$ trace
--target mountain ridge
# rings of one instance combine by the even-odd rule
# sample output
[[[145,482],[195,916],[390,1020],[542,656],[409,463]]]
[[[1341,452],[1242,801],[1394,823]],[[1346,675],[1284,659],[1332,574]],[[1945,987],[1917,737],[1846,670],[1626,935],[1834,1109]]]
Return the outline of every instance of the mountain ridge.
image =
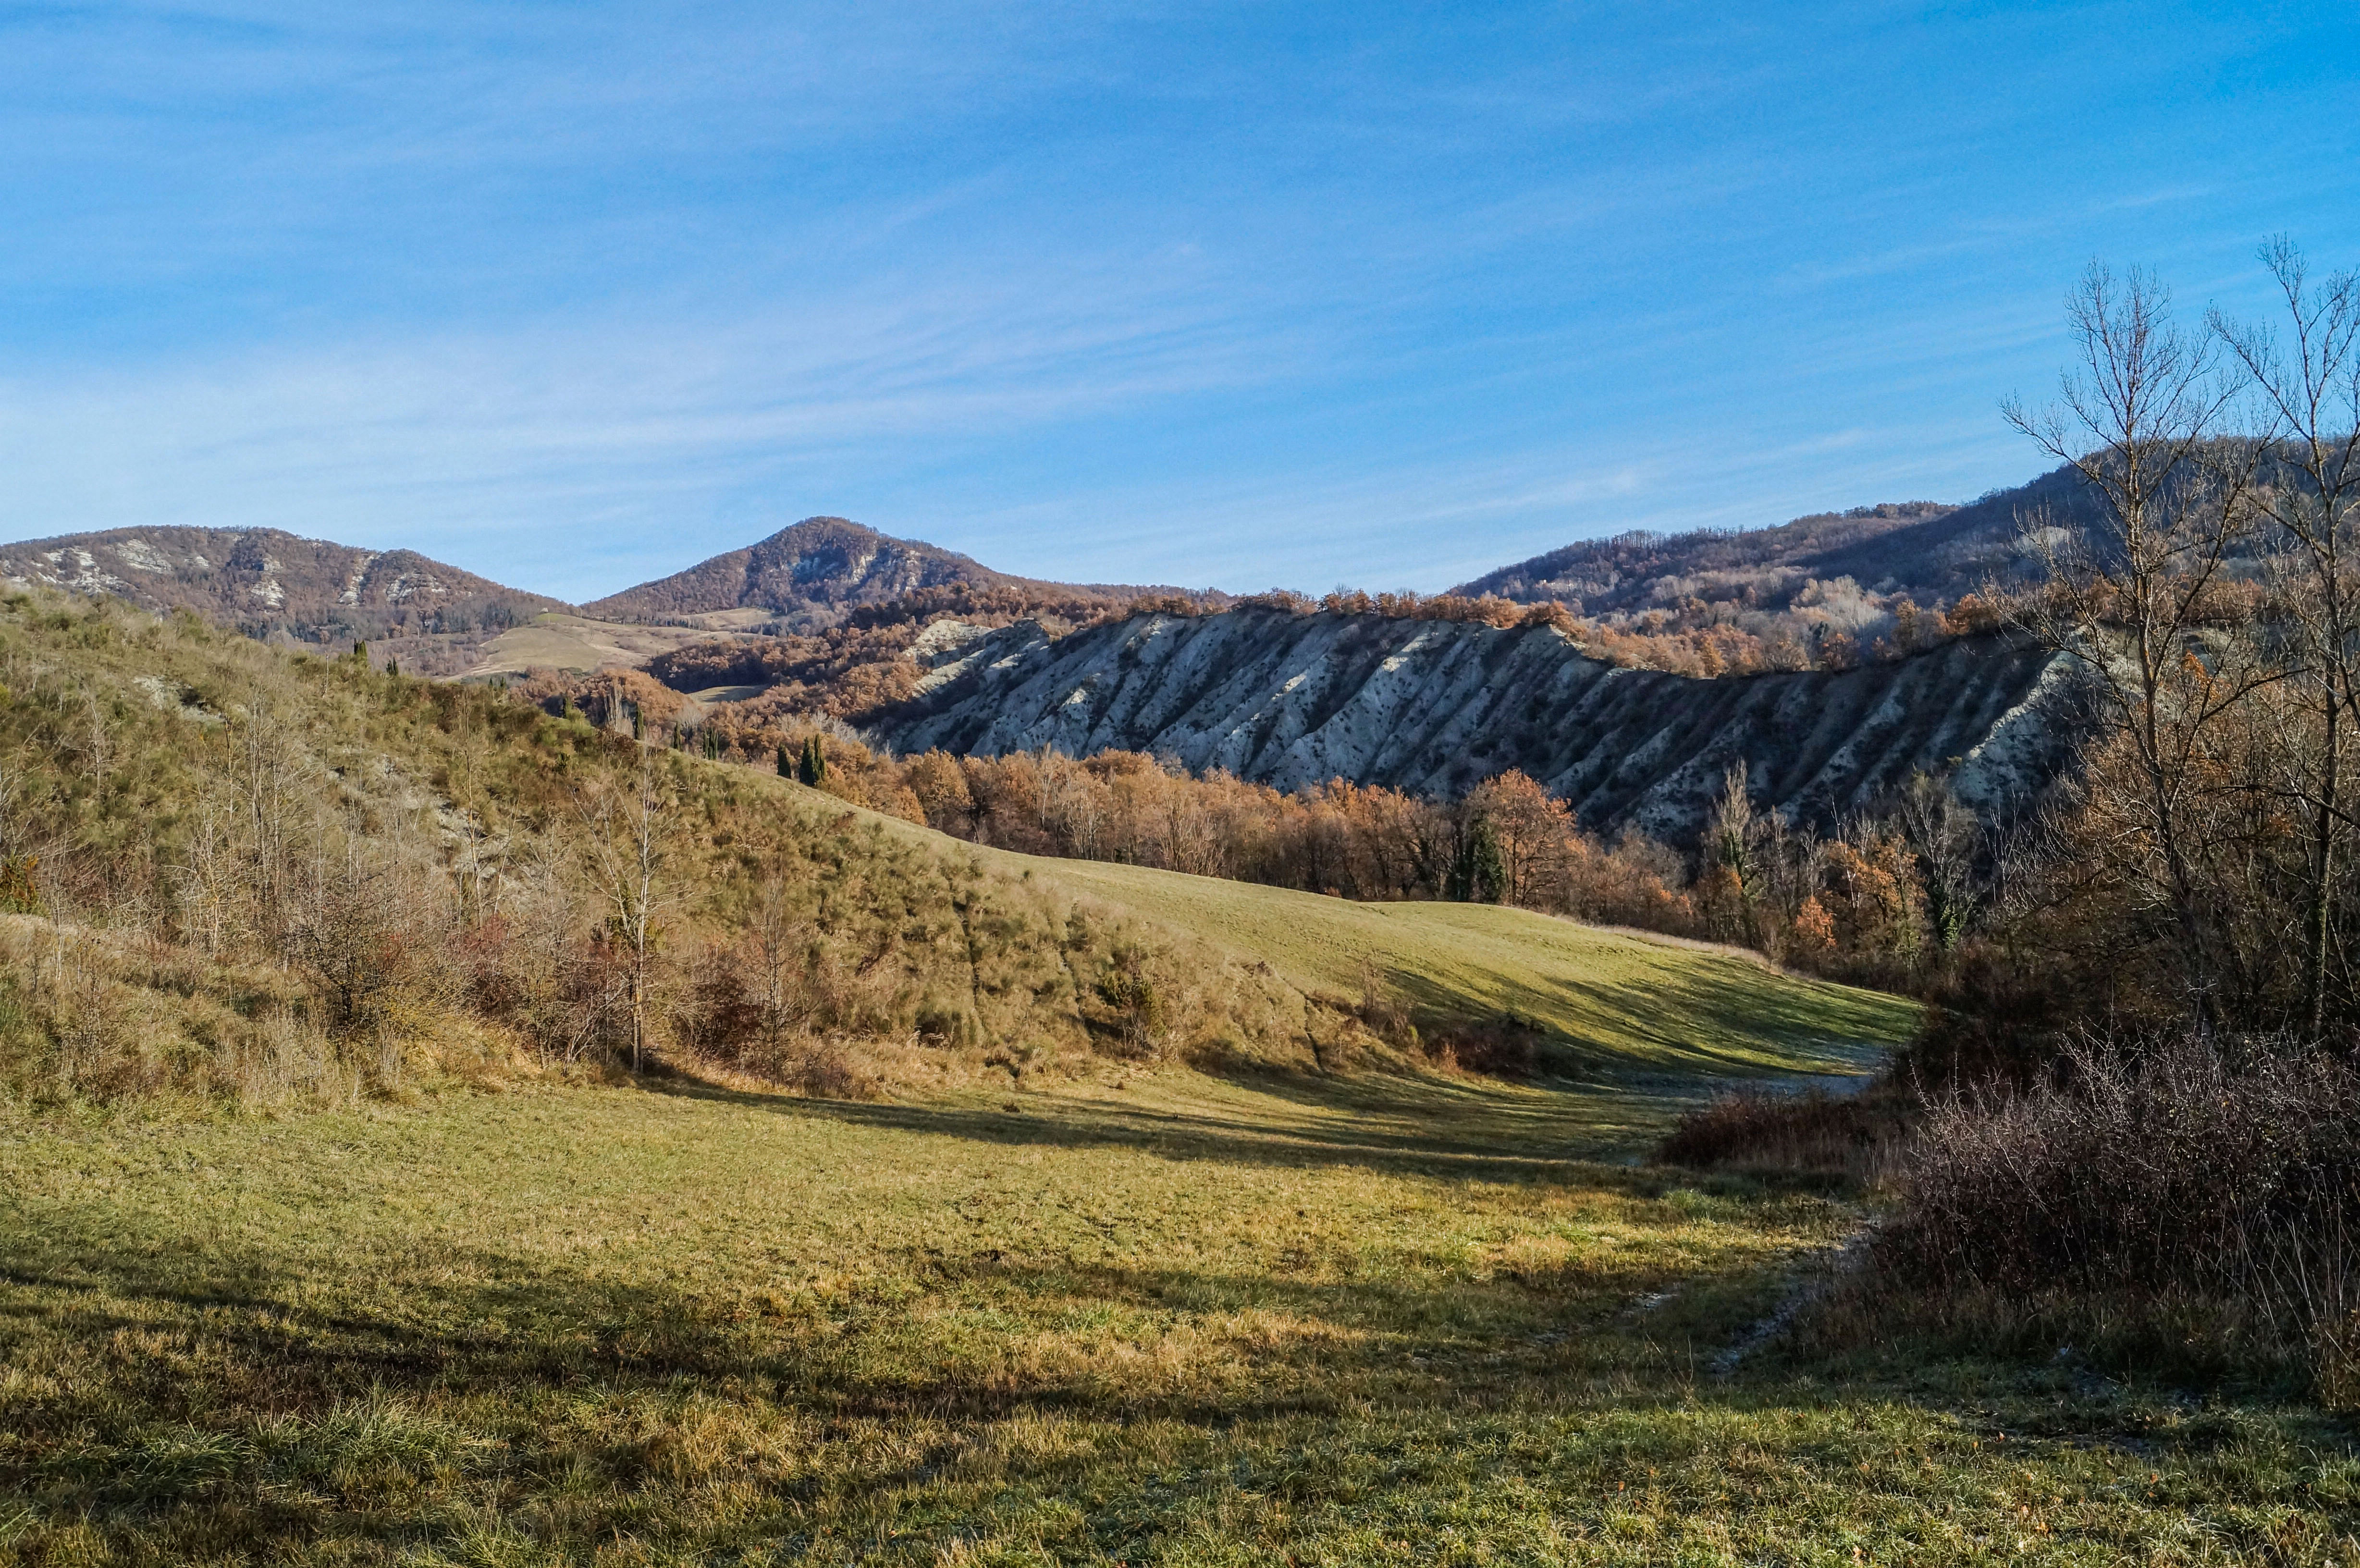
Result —
[[[816,516],[797,522],[751,544],[715,555],[677,572],[585,604],[584,613],[617,620],[705,615],[748,608],[784,615],[818,607],[879,603],[928,587],[965,584],[981,587],[1014,586],[1023,581],[985,567],[969,557],[920,541],[899,539],[840,517]]]
[[[0,579],[16,587],[46,586],[93,595],[110,593],[153,613],[185,608],[213,616],[264,641],[278,633],[303,641],[367,639],[400,631],[429,637],[461,637],[506,629],[546,610],[565,608],[562,601],[508,586],[406,549],[378,550],[304,537],[277,528],[225,529],[167,526],[122,528],[0,545]]]
[[[1562,600],[1578,614],[1614,616],[1698,600],[1773,610],[1791,604],[1808,583],[1847,578],[1871,595],[1910,598],[1921,607],[1962,598],[1991,583],[2012,583],[2027,570],[2016,545],[2024,517],[2044,513],[2070,517],[2085,515],[2092,506],[2085,483],[2070,467],[2060,467],[1961,505],[1923,501],[1890,503],[1810,515],[1761,528],[1689,530],[1671,535],[1637,531],[1571,543],[1487,572],[1450,590],[1470,597],[1490,593],[1524,603]]]

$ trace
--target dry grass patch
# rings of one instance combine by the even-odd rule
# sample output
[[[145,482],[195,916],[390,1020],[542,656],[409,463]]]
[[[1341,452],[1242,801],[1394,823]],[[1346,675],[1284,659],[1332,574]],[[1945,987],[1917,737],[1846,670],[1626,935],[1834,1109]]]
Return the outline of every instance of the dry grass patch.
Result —
[[[2066,1377],[1959,1359],[1857,1367],[1769,1348],[1723,1381],[1704,1365],[1770,1307],[1789,1268],[1857,1223],[1844,1203],[1724,1178],[1674,1175],[1595,1160],[1661,1133],[1677,1095],[1619,1107],[1537,1089],[1402,1083],[1320,1095],[1161,1073],[1079,1095],[958,1096],[912,1105],[819,1103],[732,1092],[543,1089],[282,1120],[61,1113],[0,1123],[0,1561],[1155,1563],[1585,1562],[2120,1562],[2344,1561],[2360,1475],[2338,1430],[2297,1409],[2183,1407],[2169,1388],[2078,1394]]]

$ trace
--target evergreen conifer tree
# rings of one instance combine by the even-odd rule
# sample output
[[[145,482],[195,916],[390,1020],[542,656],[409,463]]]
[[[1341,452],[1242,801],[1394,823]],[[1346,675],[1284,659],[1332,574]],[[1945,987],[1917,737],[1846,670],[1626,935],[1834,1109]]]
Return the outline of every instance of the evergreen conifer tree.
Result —
[[[1503,897],[1506,882],[1505,867],[1495,832],[1488,817],[1478,816],[1460,838],[1446,883],[1446,896],[1455,901],[1498,902]]]

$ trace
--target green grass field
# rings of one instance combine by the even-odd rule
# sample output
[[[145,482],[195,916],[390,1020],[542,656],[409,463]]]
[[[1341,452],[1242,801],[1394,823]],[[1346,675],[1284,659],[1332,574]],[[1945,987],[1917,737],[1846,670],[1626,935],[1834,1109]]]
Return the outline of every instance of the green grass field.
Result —
[[[999,865],[1025,867],[1164,924],[1265,960],[1297,985],[1356,997],[1367,964],[1415,1011],[1481,1018],[1508,1016],[1539,1024],[1570,1048],[1570,1060],[1596,1073],[1733,1076],[1863,1073],[1914,1028],[1918,1008],[1901,998],[1778,974],[1748,954],[1583,925],[1513,908],[1457,903],[1360,903],[1284,889],[1102,863],[1052,860],[994,853]]]
[[[1907,1346],[1808,1357],[1771,1342],[1719,1376],[1715,1366],[1784,1292],[1788,1269],[1858,1225],[1848,1203],[1605,1162],[1663,1115],[1650,1101],[1417,1080],[1240,1085],[1172,1070],[1093,1089],[889,1105],[821,1103],[703,1088],[535,1088],[282,1120],[68,1113],[0,1120],[0,1558],[30,1563],[1541,1563],[2350,1562],[2360,1476],[2344,1430],[2299,1409],[2224,1405],[2165,1388]]]
[[[911,824],[863,811],[856,814],[933,854],[967,855],[990,870],[1054,887],[1248,961],[1264,963],[1295,988],[1358,1002],[1369,974],[1419,1018],[1481,1023],[1514,1020],[1532,1029],[1553,1047],[1545,1064],[1552,1076],[1688,1098],[1733,1079],[1863,1075],[1917,1026],[1917,1005],[1898,997],[1784,974],[1741,952],[1593,927],[1508,907],[1432,902],[1360,903],[1281,888],[1109,863],[1046,858],[965,844]],[[798,806],[834,799],[782,784]]]

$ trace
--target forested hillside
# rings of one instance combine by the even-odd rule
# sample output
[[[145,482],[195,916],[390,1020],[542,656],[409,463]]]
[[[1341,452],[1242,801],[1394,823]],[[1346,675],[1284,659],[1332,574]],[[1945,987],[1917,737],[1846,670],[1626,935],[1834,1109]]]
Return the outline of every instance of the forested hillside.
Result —
[[[115,529],[0,546],[0,578],[17,588],[45,587],[119,598],[154,613],[185,608],[257,638],[347,646],[355,639],[403,637],[419,672],[455,672],[479,643],[561,604],[546,596],[518,591],[405,550],[377,550],[301,538],[276,529],[247,530],[160,527]]]

